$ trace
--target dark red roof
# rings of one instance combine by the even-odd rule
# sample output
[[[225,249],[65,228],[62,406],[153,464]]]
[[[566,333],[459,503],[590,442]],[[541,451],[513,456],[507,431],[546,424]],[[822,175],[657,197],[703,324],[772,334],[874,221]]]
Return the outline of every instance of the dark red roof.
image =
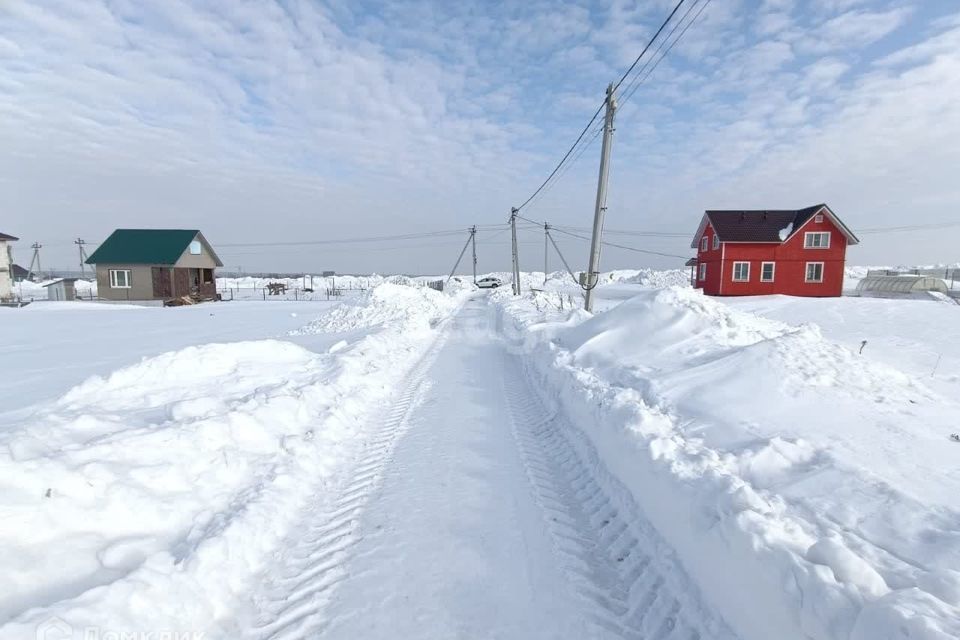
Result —
[[[19,240],[19,238],[0,232],[0,240],[8,240],[15,241]]]
[[[781,242],[790,234],[827,205],[820,204],[796,210],[708,210],[705,214],[722,242]],[[781,239],[781,231],[788,228],[790,229]]]

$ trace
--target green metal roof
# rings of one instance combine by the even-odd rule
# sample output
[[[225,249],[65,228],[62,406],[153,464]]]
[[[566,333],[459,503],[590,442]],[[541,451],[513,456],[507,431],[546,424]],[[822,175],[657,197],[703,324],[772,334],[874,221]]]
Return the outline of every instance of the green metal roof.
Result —
[[[131,264],[174,265],[200,231],[196,230],[147,229],[116,229],[86,260],[86,264]]]

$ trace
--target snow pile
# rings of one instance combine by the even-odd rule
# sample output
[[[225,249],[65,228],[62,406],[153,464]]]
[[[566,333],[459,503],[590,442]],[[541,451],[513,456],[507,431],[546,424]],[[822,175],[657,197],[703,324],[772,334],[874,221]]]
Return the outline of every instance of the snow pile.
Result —
[[[645,286],[657,288],[676,287],[690,287],[690,272],[686,269],[671,269],[667,270],[641,269],[632,276],[619,281],[628,284],[639,284]]]
[[[648,290],[596,317],[581,311],[554,314],[555,322],[540,322],[545,315],[527,299],[498,298],[510,333],[528,354],[528,369],[589,435],[608,470],[628,488],[714,605],[744,640],[803,637],[818,640],[941,640],[960,636],[960,449],[949,441],[960,407],[955,400],[937,395],[902,372],[825,340],[814,325],[797,327],[740,312],[690,289]]]
[[[377,434],[377,412],[437,334],[418,317],[409,322],[391,322],[319,354],[286,341],[268,340],[194,346],[148,358],[106,376],[89,378],[56,400],[0,416],[0,521],[0,571],[6,586],[0,593],[0,638],[33,638],[37,625],[55,615],[79,629],[93,627],[119,634],[148,630],[203,631],[211,637],[238,637],[237,622],[226,615],[250,589],[250,582],[291,525],[291,521],[359,447]],[[364,303],[371,308],[398,306],[433,297],[418,290],[395,290],[392,285],[373,292]],[[367,316],[359,312],[353,317],[362,322]],[[368,316],[389,315],[370,310]]]
[[[356,301],[348,301],[331,309],[303,328],[294,332],[302,334],[338,332],[381,326],[429,327],[450,314],[462,301],[461,292],[453,295],[436,291],[427,287],[388,283],[384,282],[367,292]]]
[[[781,242],[785,241],[789,237],[793,231],[794,226],[792,221],[784,228],[778,231],[778,235]]]

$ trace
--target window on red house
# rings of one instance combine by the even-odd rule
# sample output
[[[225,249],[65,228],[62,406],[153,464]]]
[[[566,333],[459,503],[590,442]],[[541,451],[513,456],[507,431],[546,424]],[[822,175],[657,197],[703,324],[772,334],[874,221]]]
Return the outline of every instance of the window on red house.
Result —
[[[750,274],[750,262],[733,262],[733,280],[737,282],[748,282]]]

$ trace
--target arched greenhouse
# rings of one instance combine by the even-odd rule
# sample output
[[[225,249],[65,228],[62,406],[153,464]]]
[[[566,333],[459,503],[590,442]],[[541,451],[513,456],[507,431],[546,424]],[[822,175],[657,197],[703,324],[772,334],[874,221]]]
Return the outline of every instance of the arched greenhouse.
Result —
[[[925,296],[930,292],[937,292],[946,294],[948,290],[946,284],[942,279],[928,276],[916,275],[867,275],[857,286],[857,295],[864,296],[887,297],[902,297]]]

